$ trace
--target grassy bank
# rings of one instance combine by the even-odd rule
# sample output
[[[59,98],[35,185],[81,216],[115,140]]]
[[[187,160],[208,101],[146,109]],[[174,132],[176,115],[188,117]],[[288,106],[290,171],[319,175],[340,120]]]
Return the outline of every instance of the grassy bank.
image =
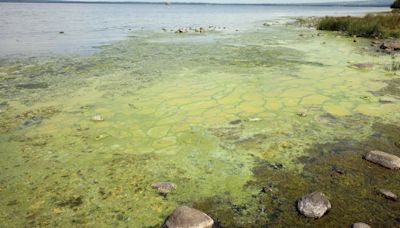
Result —
[[[370,14],[364,17],[326,17],[321,19],[317,24],[317,29],[321,30],[334,31],[339,31],[344,32],[349,35],[353,35],[363,37],[373,37],[386,38],[391,37],[400,38],[400,13],[394,11],[394,12],[383,14]]]

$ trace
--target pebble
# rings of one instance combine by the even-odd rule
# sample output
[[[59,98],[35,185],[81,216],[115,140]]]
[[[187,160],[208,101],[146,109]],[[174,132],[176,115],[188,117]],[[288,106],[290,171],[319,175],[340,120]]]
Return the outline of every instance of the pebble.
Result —
[[[371,151],[367,153],[364,157],[364,159],[373,163],[378,164],[386,168],[391,169],[399,169],[400,167],[400,158],[394,155],[385,152],[374,150],[376,151]]]
[[[165,223],[165,227],[170,228],[212,228],[214,223],[213,219],[206,214],[196,209],[185,206],[181,206],[174,210],[172,214],[168,217]]]
[[[297,207],[300,213],[307,217],[312,218],[319,218],[323,216],[331,207],[331,204],[327,197],[321,192],[314,192],[312,193],[302,197],[297,203]]]
[[[307,114],[303,112],[299,112],[298,111],[297,116],[302,117],[306,117],[307,115]]]
[[[361,222],[356,222],[358,223],[354,223],[352,226],[352,228],[371,228],[368,224]]]
[[[171,182],[156,182],[151,185],[152,188],[157,190],[159,194],[167,194],[171,191],[177,188],[176,184],[175,184]]]
[[[97,114],[93,116],[91,120],[94,121],[98,122],[103,121],[104,121],[104,118],[99,114]]]
[[[239,118],[238,120],[231,121],[230,124],[232,125],[236,125],[241,123],[242,122]]]
[[[388,190],[383,189],[379,189],[378,192],[380,194],[386,198],[391,200],[393,201],[397,201],[398,197],[396,194]]]

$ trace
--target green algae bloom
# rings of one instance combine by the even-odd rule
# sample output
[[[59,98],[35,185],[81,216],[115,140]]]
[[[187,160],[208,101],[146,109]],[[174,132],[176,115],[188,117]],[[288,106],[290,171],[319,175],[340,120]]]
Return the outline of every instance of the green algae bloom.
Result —
[[[361,159],[362,154],[375,148],[400,155],[400,96],[398,71],[386,70],[387,64],[399,60],[362,49],[369,41],[363,40],[354,45],[352,40],[327,34],[318,35],[316,30],[280,24],[245,33],[212,33],[204,35],[144,32],[127,40],[103,47],[99,52],[89,56],[70,56],[24,59],[3,59],[0,63],[0,227],[40,226],[45,227],[97,226],[104,227],[159,227],[176,206],[187,205],[200,209],[211,216],[223,227],[302,226],[335,227],[346,226],[358,221],[367,221],[373,226],[395,226],[399,206],[376,195],[376,188],[384,187],[400,194],[399,176]],[[331,199],[332,211],[320,220],[308,220],[297,213],[294,203],[300,196],[315,190],[323,191]],[[172,182],[178,187],[165,196],[158,194],[151,186],[157,182]],[[351,66],[365,63],[374,64],[365,71]],[[101,115],[103,121],[91,121],[94,115]]]

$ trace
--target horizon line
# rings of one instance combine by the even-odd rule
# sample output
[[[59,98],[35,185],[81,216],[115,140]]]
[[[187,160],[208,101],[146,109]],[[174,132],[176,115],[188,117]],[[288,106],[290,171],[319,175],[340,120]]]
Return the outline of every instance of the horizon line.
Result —
[[[374,3],[371,1],[354,1],[332,2],[308,3],[218,3],[194,2],[173,2],[175,3],[167,2],[162,2],[134,1],[90,1],[82,0],[84,1],[74,0],[0,0],[0,3],[51,3],[82,4],[136,4],[173,5],[245,5],[268,6],[336,6],[359,7],[389,7],[391,4],[383,3]]]

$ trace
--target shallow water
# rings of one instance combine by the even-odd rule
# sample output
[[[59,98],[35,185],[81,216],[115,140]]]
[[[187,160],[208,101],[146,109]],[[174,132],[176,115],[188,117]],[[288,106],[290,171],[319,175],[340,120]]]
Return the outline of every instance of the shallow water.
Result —
[[[251,32],[226,33],[218,31],[201,34],[175,34],[171,32],[137,32],[129,39],[103,47],[94,55],[20,59],[2,59],[0,67],[0,157],[0,225],[6,227],[37,226],[62,227],[81,226],[158,227],[173,209],[183,204],[198,208],[209,214],[223,227],[259,227],[263,226],[286,227],[291,225],[332,227],[347,226],[354,222],[364,221],[373,226],[396,226],[400,206],[375,194],[375,189],[382,186],[400,194],[398,173],[367,163],[360,156],[370,149],[379,149],[400,155],[400,105],[398,72],[389,69],[392,62],[400,61],[399,57],[386,55],[367,49],[369,41],[361,39],[356,43],[351,39],[300,27],[294,24],[272,23],[270,27],[259,26]],[[297,214],[294,203],[300,196],[315,190],[325,191],[334,206],[330,213],[319,220],[309,220]],[[165,197],[156,193],[150,184],[160,181],[172,181],[179,187]],[[372,62],[373,68],[359,69],[353,65]],[[99,113],[105,121],[95,122],[90,119]],[[265,186],[270,190],[261,192]]]
[[[0,3],[0,57],[20,56],[45,56],[69,53],[91,54],[96,51],[98,46],[125,39],[128,36],[134,35],[135,31],[148,30],[177,29],[177,27],[196,27],[213,25],[227,31],[248,30],[255,21],[276,19],[288,17],[338,15],[363,15],[369,12],[387,11],[387,7],[373,7],[307,6],[270,6],[248,5],[185,5],[173,4],[168,6],[161,4],[94,4],[30,3]]]

